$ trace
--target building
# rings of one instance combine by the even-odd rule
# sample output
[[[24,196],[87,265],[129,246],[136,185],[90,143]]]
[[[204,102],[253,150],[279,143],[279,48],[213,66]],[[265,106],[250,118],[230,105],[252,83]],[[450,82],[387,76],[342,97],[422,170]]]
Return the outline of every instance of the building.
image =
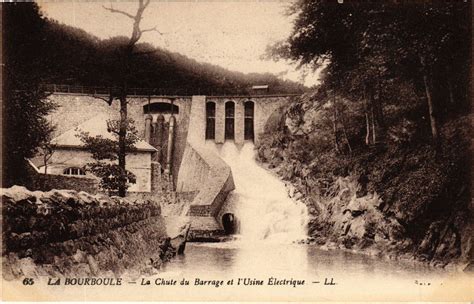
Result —
[[[51,143],[55,147],[52,155],[47,164],[45,173],[45,166],[39,157],[32,162],[36,165],[39,172],[54,175],[61,175],[88,178],[97,178],[92,174],[85,170],[86,164],[94,162],[90,152],[84,149],[84,145],[79,136],[80,132],[87,132],[91,136],[101,136],[104,138],[114,139],[113,134],[107,131],[107,115],[100,114],[61,134],[53,139]],[[136,183],[130,185],[128,192],[151,192],[152,174],[152,154],[158,150],[143,140],[139,140],[135,145],[136,151],[129,153],[126,157],[126,168],[136,176]]]

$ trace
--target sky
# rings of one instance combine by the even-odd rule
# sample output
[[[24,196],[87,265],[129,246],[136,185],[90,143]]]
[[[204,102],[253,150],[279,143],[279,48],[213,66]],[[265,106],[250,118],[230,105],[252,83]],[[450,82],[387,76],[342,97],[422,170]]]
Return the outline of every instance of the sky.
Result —
[[[152,1],[145,12],[141,25],[142,29],[157,27],[160,32],[148,32],[143,35],[141,41],[182,54],[201,62],[211,63],[235,71],[247,73],[272,73],[282,78],[300,82],[310,86],[317,83],[317,73],[305,73],[296,69],[296,64],[286,61],[263,60],[261,56],[265,54],[267,46],[288,37],[292,29],[292,18],[284,14],[290,2],[282,1],[180,1],[176,0],[166,1]],[[54,1],[40,2],[40,7],[46,16],[65,24],[80,28],[102,39],[120,35],[131,36],[132,20],[124,16],[106,11],[103,6],[111,7],[135,14],[138,5],[136,2],[120,1],[83,1]]]

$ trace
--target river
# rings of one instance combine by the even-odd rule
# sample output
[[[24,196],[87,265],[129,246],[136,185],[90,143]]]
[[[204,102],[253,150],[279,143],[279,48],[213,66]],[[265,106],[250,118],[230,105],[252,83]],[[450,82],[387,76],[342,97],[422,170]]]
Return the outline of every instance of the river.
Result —
[[[385,300],[389,299],[408,300],[417,300],[428,299],[440,289],[447,287],[453,276],[449,272],[412,261],[398,261],[338,250],[323,250],[314,245],[300,244],[296,242],[305,239],[308,216],[304,204],[289,199],[284,183],[274,175],[264,169],[255,162],[253,144],[248,143],[238,149],[234,144],[228,143],[218,147],[209,142],[208,147],[223,158],[231,167],[236,188],[227,198],[237,205],[236,215],[240,222],[240,230],[234,241],[219,243],[188,243],[184,255],[178,257],[166,264],[160,273],[162,279],[176,278],[187,279],[193,292],[183,291],[183,299],[202,299],[203,294],[208,294],[211,300],[265,300],[278,299],[295,301],[300,300]],[[212,292],[217,288],[219,292]]]

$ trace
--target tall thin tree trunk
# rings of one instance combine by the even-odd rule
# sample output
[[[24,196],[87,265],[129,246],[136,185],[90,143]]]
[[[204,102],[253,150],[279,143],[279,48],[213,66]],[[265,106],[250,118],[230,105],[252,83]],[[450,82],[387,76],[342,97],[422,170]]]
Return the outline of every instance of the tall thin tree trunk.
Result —
[[[377,86],[378,84],[378,97],[376,102],[375,103],[376,109],[377,123],[379,127],[379,138],[384,139],[386,131],[385,121],[384,117],[383,108],[383,102],[382,85],[381,76],[379,76]]]
[[[336,98],[334,93],[333,100],[333,128],[334,138],[335,148],[338,153],[340,153],[339,142],[338,144],[337,127],[337,115]]]
[[[126,196],[127,184],[126,157],[126,141],[128,124],[127,109],[127,97],[129,81],[131,75],[132,61],[134,54],[134,50],[137,43],[140,39],[143,33],[155,30],[155,28],[145,29],[140,29],[140,24],[145,10],[152,0],[138,0],[138,7],[135,15],[131,15],[127,12],[115,9],[112,7],[103,7],[107,10],[113,13],[124,15],[133,20],[133,24],[132,33],[128,43],[122,51],[122,60],[120,80],[120,92],[119,96],[120,106],[119,148],[118,155],[119,166],[122,172],[119,182],[118,193],[122,197]],[[112,95],[109,104],[114,99]]]
[[[127,124],[127,105],[126,92],[121,92],[120,101],[120,118],[119,139],[119,152],[118,157],[119,165],[120,169],[121,167],[122,173],[119,180],[119,184],[118,195],[125,198],[127,186],[126,162],[126,146]],[[124,87],[124,91],[127,89]]]
[[[367,112],[367,109],[365,113],[366,123],[366,134],[365,141],[366,145],[370,145],[370,127],[369,116]]]
[[[376,134],[375,123],[376,117],[375,108],[374,93],[373,88],[370,88],[369,91],[369,97],[370,115],[372,127],[372,141],[374,145],[376,142]]]
[[[433,101],[431,85],[431,77],[429,77],[429,75],[428,68],[426,64],[424,56],[420,56],[420,62],[423,68],[423,80],[427,102],[428,104],[429,116],[433,141],[437,146],[438,142],[438,138],[439,138],[436,118],[434,114],[435,112]]]
[[[337,132],[337,118],[336,111],[333,111],[333,121],[332,119],[333,124],[333,128],[334,138],[335,148],[338,153],[340,153],[340,148],[339,148]]]
[[[350,144],[350,142],[348,138],[346,130],[344,121],[343,120],[341,121],[342,125],[343,135],[344,135],[346,143],[348,147],[350,155],[351,153],[352,155],[352,148]]]
[[[455,101],[454,99],[454,95],[452,79],[452,70],[450,65],[448,63],[445,68],[446,70],[446,79],[448,88],[449,100],[450,105],[454,105]]]
[[[375,107],[376,107],[374,99],[374,92],[373,88],[369,85],[366,84],[364,88],[364,95],[366,102],[366,110],[365,108],[366,116],[366,126],[367,130],[366,139],[365,141],[368,146],[370,143],[370,135],[372,135],[372,143],[375,144],[376,140],[376,134],[375,123],[377,118],[376,117],[377,115]],[[372,129],[372,132],[369,130]]]
[[[425,88],[425,92],[427,100],[429,112],[429,116],[431,128],[432,137],[434,142],[437,143],[439,135],[438,134],[437,122],[434,113],[435,112],[432,95],[432,92],[430,84],[430,80],[426,72],[423,75],[424,86]]]
[[[374,109],[372,106],[371,112],[372,128],[372,138],[374,145],[376,142],[376,137],[375,120]]]
[[[363,93],[363,97],[365,101],[365,114],[366,130],[365,143],[368,147],[370,144],[370,138],[371,134],[370,130],[369,111],[369,104],[368,97],[367,86],[365,83]]]

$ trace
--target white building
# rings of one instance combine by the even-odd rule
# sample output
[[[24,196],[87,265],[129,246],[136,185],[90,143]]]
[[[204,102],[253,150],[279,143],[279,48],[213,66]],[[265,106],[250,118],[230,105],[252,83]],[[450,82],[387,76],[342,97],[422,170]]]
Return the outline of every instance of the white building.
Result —
[[[84,149],[84,144],[78,136],[81,132],[88,132],[90,136],[101,136],[104,138],[115,139],[111,133],[107,131],[107,124],[106,122],[109,117],[105,115],[98,115],[94,117],[54,138],[51,142],[55,147],[51,158],[50,158],[46,167],[46,174],[72,176],[88,178],[97,178],[90,173],[84,170],[87,164],[94,162],[91,153]],[[126,168],[136,176],[136,184],[131,184],[128,190],[130,192],[151,192],[152,169],[151,166],[152,154],[157,151],[152,145],[140,139],[135,145],[136,151],[129,153],[126,157]],[[38,156],[34,161],[40,172],[45,173],[45,167]]]

